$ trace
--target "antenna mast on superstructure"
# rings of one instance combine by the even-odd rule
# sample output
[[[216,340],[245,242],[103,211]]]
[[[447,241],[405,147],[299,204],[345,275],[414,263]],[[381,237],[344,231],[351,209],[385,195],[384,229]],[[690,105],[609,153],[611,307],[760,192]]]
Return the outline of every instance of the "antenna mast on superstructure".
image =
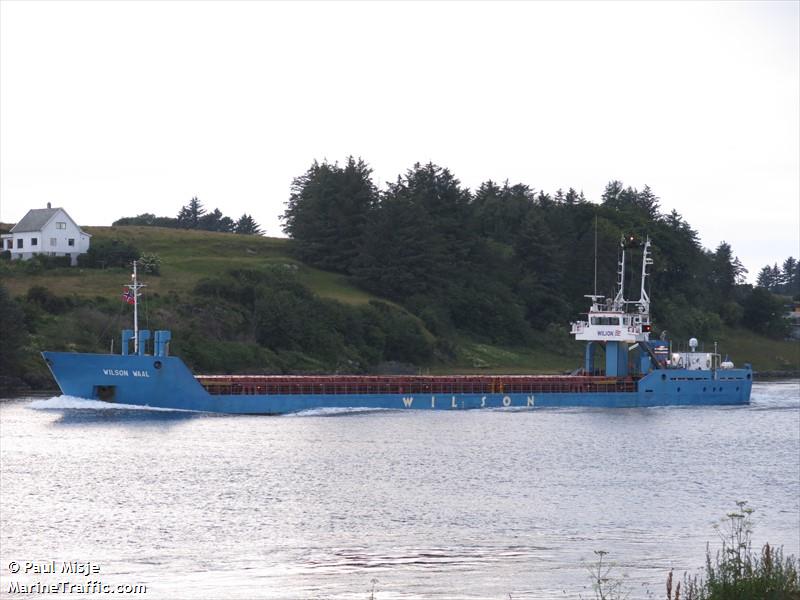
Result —
[[[613,303],[615,307],[615,310],[621,310],[625,303],[624,295],[625,275],[625,239],[623,235],[620,244],[620,248],[621,254],[618,265],[618,279],[617,283],[618,287],[618,291],[614,299]]]
[[[640,311],[645,314],[649,314],[650,299],[646,289],[646,279],[648,275],[647,267],[653,264],[653,259],[649,256],[651,243],[649,236],[648,236],[643,247],[642,267],[641,278],[641,286],[639,303]]]
[[[597,257],[598,249],[597,251],[598,231],[598,218],[595,214],[594,249],[594,290],[593,295],[597,298]]]

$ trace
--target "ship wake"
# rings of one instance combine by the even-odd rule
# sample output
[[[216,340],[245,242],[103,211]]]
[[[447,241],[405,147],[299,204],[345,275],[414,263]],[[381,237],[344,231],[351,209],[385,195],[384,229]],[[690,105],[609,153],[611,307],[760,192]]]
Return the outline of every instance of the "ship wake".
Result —
[[[321,408],[309,409],[282,415],[284,417],[317,417],[322,416],[326,417],[333,416],[342,416],[381,412],[397,412],[397,409],[387,408],[365,407],[325,407]]]
[[[72,396],[62,395],[47,399],[35,400],[29,403],[26,407],[36,410],[61,410],[65,409],[102,410],[122,410],[172,412],[195,412],[178,409],[152,407],[145,405],[136,405],[112,403]]]

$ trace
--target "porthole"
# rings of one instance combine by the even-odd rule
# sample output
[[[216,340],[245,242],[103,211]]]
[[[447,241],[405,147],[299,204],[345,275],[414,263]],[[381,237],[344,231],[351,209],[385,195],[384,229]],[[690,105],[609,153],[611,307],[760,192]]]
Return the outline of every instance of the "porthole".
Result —
[[[703,387],[703,392],[706,392],[707,390],[707,388],[705,387]]]
[[[661,377],[662,381],[665,381],[667,378],[666,374],[662,374]]]
[[[156,369],[160,369],[162,366],[162,362],[160,361],[156,361],[154,362],[154,366]]]
[[[751,379],[751,374],[747,374],[746,378],[749,380]]]
[[[681,389],[679,386],[677,389],[677,392],[680,392],[681,390]]]

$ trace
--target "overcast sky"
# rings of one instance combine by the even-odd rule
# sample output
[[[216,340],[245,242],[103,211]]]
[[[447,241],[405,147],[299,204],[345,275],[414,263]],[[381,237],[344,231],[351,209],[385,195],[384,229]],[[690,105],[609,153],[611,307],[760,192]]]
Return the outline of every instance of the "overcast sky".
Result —
[[[489,179],[524,183],[549,192],[573,186],[595,202],[611,178],[639,188],[649,183],[666,210],[676,209],[697,229],[706,248],[727,240],[753,276],[762,265],[800,254],[800,17],[797,2],[716,3],[378,2],[28,2],[3,0],[0,4],[0,222],[17,222],[30,207],[63,206],[80,225],[108,225],[117,218],[149,212],[172,217],[193,196],[233,217],[250,212],[270,235],[282,235],[279,221],[292,179],[305,171],[314,159],[342,160],[350,154],[366,159],[381,186],[418,161],[448,167],[470,189]]]

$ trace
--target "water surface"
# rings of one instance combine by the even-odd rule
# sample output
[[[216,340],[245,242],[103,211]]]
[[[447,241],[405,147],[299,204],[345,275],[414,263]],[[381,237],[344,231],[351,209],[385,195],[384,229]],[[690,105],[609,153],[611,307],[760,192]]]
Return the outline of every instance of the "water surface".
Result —
[[[90,561],[100,566],[100,579],[111,584],[146,584],[146,598],[368,598],[374,584],[375,598],[564,598],[591,597],[586,568],[597,550],[608,551],[633,598],[661,597],[667,571],[693,570],[703,565],[706,541],[716,542],[712,525],[742,498],[755,508],[755,543],[770,542],[798,555],[800,543],[800,382],[755,383],[751,406],[626,409],[539,409],[531,411],[394,411],[312,412],[282,417],[209,415],[188,412],[123,409],[73,398],[21,399],[0,403],[0,596],[9,597],[9,581],[53,583],[64,577],[10,574],[10,561]]]

